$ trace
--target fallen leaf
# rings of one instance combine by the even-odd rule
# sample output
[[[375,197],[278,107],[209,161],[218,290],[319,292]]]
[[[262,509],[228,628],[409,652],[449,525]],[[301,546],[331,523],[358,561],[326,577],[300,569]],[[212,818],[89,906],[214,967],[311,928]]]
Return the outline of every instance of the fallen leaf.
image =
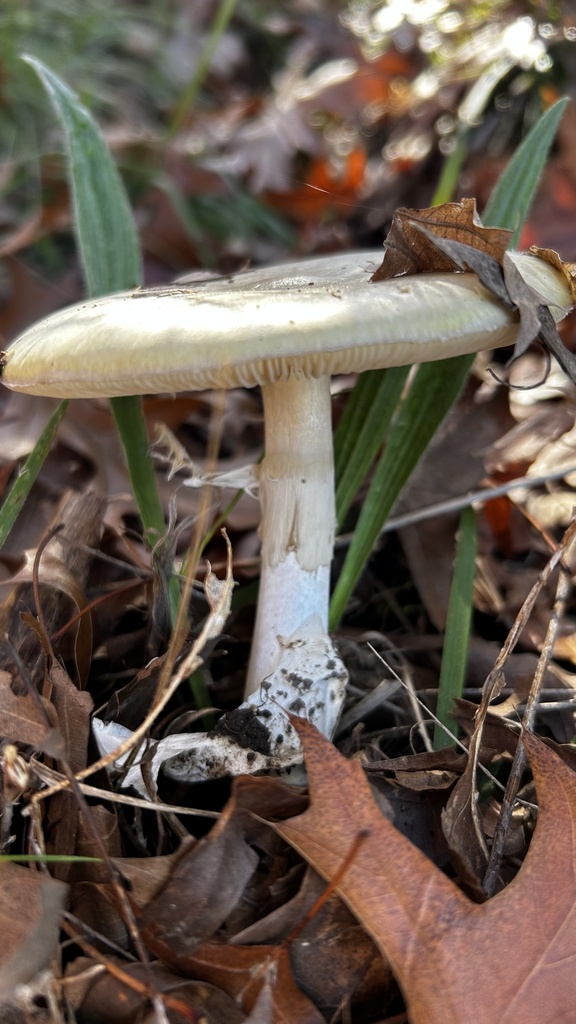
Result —
[[[158,1021],[157,1014],[149,1010],[148,987],[151,981],[156,991],[163,994],[170,1015],[165,1018],[176,1024],[185,1021],[205,1021],[210,1024],[242,1024],[246,1017],[236,1003],[223,992],[206,983],[186,980],[172,973],[160,964],[154,963],[147,966],[140,963],[129,963],[110,956],[108,963],[115,969],[114,975],[106,970],[96,971],[96,965],[87,960],[81,961],[84,971],[76,973],[70,972],[65,979],[63,987],[68,1003],[76,1009],[79,1020],[93,1024],[140,1024]],[[178,1013],[178,1004],[189,1013]]]
[[[356,853],[336,889],[364,926],[392,967],[406,999],[411,1024],[461,1024],[472,1019],[477,1024],[553,1024],[573,1020],[576,1001],[576,972],[572,969],[576,946],[574,839],[576,828],[576,775],[557,756],[531,734],[524,737],[539,796],[539,820],[527,857],[512,884],[482,905],[472,903],[445,875],[379,814],[360,765],[345,759],[306,722],[295,720],[305,749],[312,804],[304,814],[274,826],[326,879],[335,878],[353,847]]]
[[[258,866],[259,858],[256,845],[261,849],[259,834],[268,830],[254,816],[267,817],[273,810],[278,814],[288,816],[301,807],[304,799],[297,791],[291,791],[280,782],[270,779],[265,787],[254,786],[254,780],[244,779],[235,787],[234,794],[217,823],[209,834],[192,847],[186,846],[173,868],[166,884],[144,908],[140,918],[141,931],[146,941],[154,951],[167,958],[169,949],[172,965],[177,964],[198,946],[212,936],[236,907]],[[181,912],[186,906],[186,916]]]
[[[154,951],[175,968],[190,974],[194,977],[206,981],[234,997],[247,1012],[251,1012],[262,998],[267,1004],[268,1015],[266,1024],[323,1024],[325,1018],[307,997],[300,990],[293,979],[288,946],[232,946],[213,942],[202,946],[189,955],[178,958],[175,962],[170,950],[157,944]]]
[[[454,268],[454,257],[441,252],[436,241],[446,239],[472,247],[478,252],[491,257],[501,264],[512,233],[503,229],[484,227],[478,217],[474,199],[464,199],[459,203],[448,203],[435,207],[420,210],[398,209],[394,216],[391,227],[384,244],[385,249],[383,262],[372,277],[374,282],[402,275],[423,272],[452,272]]]
[[[64,884],[38,872],[35,868],[24,868],[9,862],[0,862],[0,1003],[9,1002],[17,986],[31,982],[38,973],[47,967],[56,953],[58,940],[58,922],[66,903],[67,888]],[[4,1018],[0,1005],[0,1015]]]
[[[12,687],[12,678],[9,672],[0,671],[0,736],[3,740],[23,744],[56,757],[61,757],[64,752],[64,740],[57,727],[57,717],[53,707],[48,701],[39,696],[34,698],[31,693],[15,693]]]
[[[356,1010],[369,999],[376,1007],[375,989],[381,1002],[383,992],[391,986],[391,972],[378,953],[371,939],[338,897],[331,895],[320,908],[316,902],[325,895],[326,883],[312,869],[308,867],[297,894],[272,912],[235,936],[232,941],[235,946],[280,944],[288,939],[290,950],[290,962],[294,978],[298,986],[324,1014],[330,1017],[346,1000]]]
[[[92,559],[92,551],[99,542],[102,531],[102,515],[106,504],[105,499],[93,490],[82,494],[68,494],[62,501],[47,534],[53,536],[43,548],[39,564],[39,592],[42,609],[42,627],[32,628],[34,624],[28,615],[35,606],[35,599],[31,582],[34,572],[32,552],[28,554],[27,563],[15,576],[13,581],[19,584],[0,607],[0,621],[3,635],[8,634],[11,643],[17,650],[33,682],[39,684],[44,682],[45,656],[48,638],[68,626],[72,608],[83,609],[86,605],[84,589]],[[75,651],[82,649],[86,661],[92,641],[90,616],[82,614],[73,633],[81,637]],[[15,678],[19,678],[19,669],[12,656],[10,646],[2,639],[0,650],[4,668],[13,669]],[[67,636],[55,645],[56,654],[66,657]],[[86,663],[81,671],[85,674],[87,668]]]
[[[122,877],[134,903],[140,906],[144,906],[153,900],[161,889],[168,883],[175,866],[186,850],[193,847],[197,841],[192,836],[183,840],[181,845],[175,853],[144,858],[140,857],[125,857],[113,859],[114,865]]]
[[[437,751],[428,751],[371,762],[364,765],[366,773],[381,773],[383,777],[393,779],[400,785],[415,791],[449,788],[464,770],[467,762],[467,755],[453,747]]]
[[[531,245],[530,250],[531,253],[549,263],[562,273],[563,273],[567,280],[570,288],[573,299],[576,303],[576,263],[563,261],[555,250]]]

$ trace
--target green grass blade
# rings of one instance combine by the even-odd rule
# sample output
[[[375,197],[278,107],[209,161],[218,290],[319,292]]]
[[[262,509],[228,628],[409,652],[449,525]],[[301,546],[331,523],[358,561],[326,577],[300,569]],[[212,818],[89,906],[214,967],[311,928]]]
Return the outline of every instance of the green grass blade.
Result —
[[[62,863],[102,863],[102,859],[99,858],[81,855],[21,854],[0,854],[0,862],[45,864]]]
[[[330,613],[330,626],[333,630],[339,622],[359,575],[369,556],[380,531],[408,478],[449,408],[458,395],[473,357],[466,357],[466,366],[462,363],[459,373],[455,371],[454,360],[444,360],[437,363],[424,364],[418,368],[412,386],[401,405],[384,452],[375,470],[370,488],[364,502],[352,540],[332,598]]]
[[[345,517],[384,439],[409,372],[409,368],[396,368],[388,370],[371,371],[361,375],[349,398],[334,437],[337,522],[341,527]],[[446,160],[431,204],[436,205],[447,202],[452,198],[466,153],[466,133],[461,133],[454,150]]]
[[[127,289],[142,282],[142,268],[138,235],[124,186],[94,119],[73,92],[49,69],[38,60],[28,57],[27,61],[37,73],[64,128],[72,192],[74,199],[75,229],[89,295],[94,296]],[[124,452],[134,495],[144,528],[145,536],[151,548],[165,533],[165,524],[140,396],[111,399],[111,407]],[[173,575],[168,582],[172,622],[176,621],[180,599],[179,582]],[[197,704],[207,703],[204,692],[197,692]]]
[[[467,154],[467,146],[469,134],[468,130],[460,129],[456,136],[454,148],[444,162],[439,180],[430,205],[435,206],[451,201],[456,193],[458,182],[464,161]]]
[[[439,690],[436,714],[439,721],[454,733],[455,725],[450,715],[455,699],[462,697],[466,670],[470,630],[472,618],[477,536],[475,513],[470,507],[462,511],[449,603],[439,684]],[[451,742],[438,722],[435,727],[433,742],[434,749],[445,747]]]
[[[517,150],[494,187],[486,207],[482,214],[483,222],[488,226],[509,228],[514,232],[510,245],[511,249],[516,246],[525,220],[533,200],[552,144],[569,99],[564,98],[559,100],[542,115]]]
[[[129,203],[121,179],[93,118],[74,93],[49,68],[33,57],[27,56],[23,59],[32,67],[40,79],[65,132],[74,210],[74,221],[89,295],[93,297],[111,292],[134,287],[142,281],[141,259],[138,239]]]
[[[333,630],[338,625],[347,603],[379,534],[405,483],[461,390],[474,358],[466,356],[420,366],[390,432],[387,445],[375,473],[361,512],[353,538],[332,599],[329,624]],[[514,155],[496,186],[486,210],[485,220],[493,226],[520,230],[526,218],[556,130],[565,106],[564,101],[560,101],[542,116]]]
[[[0,547],[4,544],[15,522],[45,460],[56,435],[59,426],[68,405],[67,400],[59,403],[42,432],[33,449],[26,459],[20,471],[0,509]]]
[[[48,68],[36,59],[25,57],[40,78],[64,130],[74,207],[74,225],[89,295],[94,296],[131,288],[142,282],[142,270],[138,235],[124,186],[95,121],[74,93]],[[135,498],[149,542],[153,544],[165,531],[163,511],[158,491],[140,397],[111,399],[111,407],[124,451]]]
[[[134,496],[144,528],[147,542],[151,548],[165,533],[164,513],[157,486],[157,481],[152,458],[150,454],[150,443],[143,412],[142,399],[138,396],[109,399],[111,408],[124,453]]]
[[[210,31],[208,39],[205,45],[196,70],[193,77],[187,86],[175,109],[169,131],[170,137],[174,136],[182,126],[188,112],[194,104],[200,89],[207,75],[218,44],[234,12],[237,0],[221,0],[216,12]]]
[[[349,398],[335,435],[335,465],[337,521],[340,526],[384,440],[409,372],[409,367],[399,367],[362,374]]]

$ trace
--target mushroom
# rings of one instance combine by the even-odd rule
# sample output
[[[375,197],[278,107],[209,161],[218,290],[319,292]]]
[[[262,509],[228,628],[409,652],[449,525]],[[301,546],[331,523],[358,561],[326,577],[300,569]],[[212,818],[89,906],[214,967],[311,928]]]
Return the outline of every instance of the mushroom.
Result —
[[[96,299],[62,310],[27,330],[7,351],[2,378],[6,387],[31,394],[73,398],[261,386],[265,425],[265,457],[258,471],[261,506],[262,562],[259,597],[246,692],[252,695],[276,668],[281,654],[280,638],[305,633],[313,622],[319,632],[327,630],[329,582],[335,527],[330,381],[332,375],[441,359],[511,344],[518,328],[518,315],[492,298],[473,274],[418,274],[376,282],[369,281],[382,256],[382,252],[332,256],[240,273],[227,278],[141,290]],[[567,282],[558,271],[531,255],[516,254],[512,259],[558,320],[572,307]]]

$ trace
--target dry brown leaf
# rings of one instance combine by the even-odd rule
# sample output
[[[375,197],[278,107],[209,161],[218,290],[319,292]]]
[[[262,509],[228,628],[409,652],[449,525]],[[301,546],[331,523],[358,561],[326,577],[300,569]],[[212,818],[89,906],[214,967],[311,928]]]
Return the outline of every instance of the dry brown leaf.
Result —
[[[78,961],[83,969],[77,973],[71,971],[64,980],[63,989],[68,1003],[77,1010],[79,1020],[93,1024],[151,1024],[158,1021],[158,1016],[149,1006],[149,983],[152,982],[157,992],[162,993],[166,1008],[166,1019],[175,1024],[185,1021],[205,1021],[210,1024],[243,1024],[245,1015],[235,1002],[223,992],[206,983],[186,980],[172,973],[160,964],[154,963],[148,966],[138,963],[127,963],[111,956],[107,961],[115,973],[95,970],[97,964],[88,960]],[[183,1012],[177,1012],[180,1003]]]
[[[405,996],[411,1024],[461,1024],[474,1019],[474,1024],[551,1024],[573,1020],[576,1001],[576,974],[573,969],[576,944],[574,849],[576,829],[576,776],[557,756],[531,734],[524,739],[537,786],[540,810],[539,822],[526,859],[512,884],[485,904],[476,905],[379,814],[360,765],[344,759],[311,725],[295,720],[305,748],[312,804],[303,815],[274,826],[327,880],[336,877],[351,850],[357,847],[353,860],[336,888],[391,964]]]
[[[64,884],[38,872],[35,868],[21,867],[9,862],[1,862],[0,867],[0,1003],[10,1002],[16,986],[31,982],[40,971],[47,967],[56,953],[58,938],[58,922],[66,901],[67,888]],[[4,1021],[3,1011],[0,1005],[0,1016]]]
[[[58,733],[61,738],[59,750],[54,755],[60,767],[63,761],[74,774],[86,767],[90,732],[90,713],[94,704],[88,692],[78,690],[60,663],[49,652],[46,659],[47,669],[44,690],[50,694],[51,702],[46,701],[51,713],[58,721]],[[81,852],[77,847],[78,835],[83,829],[81,813],[76,795],[69,789],[56,794],[48,803],[45,814],[44,827],[46,838],[46,853],[64,856]],[[70,863],[65,860],[53,865],[52,874],[60,880],[68,882],[74,870]],[[40,625],[36,622],[35,627],[47,651],[50,652],[50,641],[42,633]]]
[[[404,208],[397,211],[385,243],[385,255],[381,265],[372,277],[373,282],[401,275],[432,271],[447,272],[470,270],[475,273],[482,284],[504,306],[516,309],[520,318],[513,358],[517,358],[538,338],[572,380],[576,382],[576,357],[563,346],[546,300],[527,284],[511,256],[506,249],[512,233],[503,229],[485,228],[477,215],[474,199],[465,199],[460,203],[450,203],[428,209],[413,211]],[[574,269],[570,264],[565,267],[557,258],[572,290]],[[549,250],[544,258],[551,263]]]
[[[324,1024],[325,1018],[297,986],[292,975],[288,946],[234,946],[215,943],[208,943],[186,956],[179,957],[175,960],[170,949],[157,944],[156,949],[168,963],[198,979],[206,981],[234,997],[248,1013],[262,1006],[262,998],[266,1004],[267,1024]],[[255,1020],[265,1020],[255,1014]]]
[[[72,771],[77,772],[85,768],[87,763],[87,753],[90,734],[90,714],[93,708],[93,702],[89,693],[78,689],[58,661],[53,659],[48,669],[48,674],[51,690],[51,702],[57,714],[59,727],[64,740],[66,759]]]
[[[274,945],[232,946],[210,939],[226,919],[227,928],[260,862],[256,849],[265,850],[271,839],[275,845],[278,841],[261,819],[272,816],[288,817],[306,805],[305,797],[276,780],[244,778],[236,782],[233,796],[212,832],[185,853],[175,864],[167,883],[145,908],[139,918],[140,930],[148,948],[177,971],[212,984],[238,999],[246,1012],[254,1012],[257,1021],[265,1003],[270,1024],[319,1024],[325,1019],[298,987],[294,979],[287,948]],[[255,1008],[261,992],[263,1001]]]
[[[290,961],[294,978],[299,987],[323,1013],[330,1016],[346,1001],[353,1000],[355,1008],[368,1000],[375,1004],[374,993],[375,988],[381,1001],[383,992],[393,984],[390,970],[378,953],[371,939],[338,897],[331,895],[321,907],[316,904],[325,895],[326,883],[308,866],[298,892],[272,912],[235,936],[232,941],[234,945],[279,945],[288,939],[290,947]]]
[[[417,791],[449,788],[466,768],[467,755],[452,747],[438,751],[426,751],[368,763],[363,766],[367,773],[381,772],[385,778],[393,779],[401,786]]]
[[[562,273],[566,278],[570,287],[573,300],[576,304],[576,263],[563,261],[555,250],[548,248],[541,248],[537,246],[531,246],[529,251],[534,255],[544,260],[549,263]]]
[[[41,697],[34,698],[31,693],[15,693],[12,687],[12,678],[9,672],[0,671],[0,738],[9,742],[21,743],[38,751],[43,751],[55,757],[62,757],[65,749],[63,738],[57,727],[57,717],[52,705]]]
[[[512,233],[503,229],[484,227],[478,217],[474,199],[464,199],[459,203],[448,203],[428,209],[412,210],[401,208],[396,211],[386,240],[383,262],[373,276],[372,281],[378,281],[402,275],[423,272],[454,272],[454,259],[440,252],[431,235],[441,239],[449,239],[472,247],[478,251],[494,258],[501,263]],[[420,225],[426,233],[418,229]]]
[[[481,897],[481,883],[488,865],[489,853],[484,835],[484,831],[477,799],[477,759],[470,755],[464,771],[453,790],[441,815],[442,829],[461,877],[470,891]]]
[[[191,836],[184,839],[178,850],[174,853],[145,858],[139,857],[127,857],[113,858],[114,865],[122,877],[127,888],[131,894],[131,898],[136,905],[143,906],[152,901],[169,880],[176,864],[185,852],[196,844],[196,840]]]
[[[237,906],[258,865],[259,858],[254,846],[261,848],[260,833],[269,831],[254,816],[268,817],[271,812],[287,818],[303,805],[304,798],[295,791],[291,791],[277,781],[269,779],[263,787],[254,786],[254,780],[245,779],[235,787],[234,794],[211,833],[191,848],[187,847],[174,866],[167,883],[144,909],[140,918],[142,933],[150,948],[166,958],[166,946],[171,952],[173,964],[212,936]],[[186,916],[182,915],[182,907],[186,907]],[[257,804],[254,794],[261,797]]]

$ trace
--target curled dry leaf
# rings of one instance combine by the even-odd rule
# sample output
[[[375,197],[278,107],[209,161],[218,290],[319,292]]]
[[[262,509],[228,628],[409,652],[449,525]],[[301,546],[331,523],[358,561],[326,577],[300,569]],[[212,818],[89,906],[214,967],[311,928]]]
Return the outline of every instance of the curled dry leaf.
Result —
[[[252,1022],[259,1024],[324,1024],[325,1018],[307,997],[299,989],[294,980],[287,946],[236,946],[208,943],[193,952],[180,962],[180,968],[193,973],[195,977],[207,981],[236,999],[246,1012],[253,1013]],[[258,1015],[264,1008],[268,1016]]]
[[[484,227],[477,213],[475,199],[464,199],[458,203],[448,203],[428,209],[416,210],[399,208],[394,215],[391,227],[384,244],[385,248],[383,262],[371,278],[374,282],[402,275],[423,272],[450,272],[454,270],[453,256],[440,250],[436,239],[446,239],[463,244],[489,256],[501,263],[512,234],[509,230]]]
[[[563,261],[555,250],[547,248],[541,248],[537,246],[531,246],[529,252],[547,262],[564,274],[569,284],[573,300],[576,304],[576,263]]]
[[[467,755],[451,747],[438,751],[425,751],[367,763],[364,767],[367,773],[380,773],[386,778],[394,779],[399,785],[415,791],[450,788],[465,769],[467,761]]]
[[[520,321],[514,349],[514,358],[518,358],[537,338],[553,354],[569,377],[576,382],[576,359],[562,344],[549,308],[534,283],[528,284],[513,255],[506,251],[512,232],[501,229],[484,227],[476,211],[475,200],[466,198],[459,203],[449,203],[433,208],[415,211],[404,209],[397,211],[385,243],[384,261],[372,277],[373,281],[415,273],[472,270],[486,288],[503,306],[518,310]],[[535,259],[552,265],[566,277],[573,299],[576,292],[574,264],[564,264],[556,252],[534,248],[530,251]]]
[[[482,905],[472,903],[444,874],[380,815],[359,764],[346,760],[305,721],[295,720],[306,754],[312,805],[304,814],[274,826],[327,880],[336,877],[351,849],[357,846],[355,856],[336,889],[362,923],[392,967],[405,996],[411,1024],[457,1024],[474,1019],[475,1024],[547,1024],[573,1020],[576,1001],[576,975],[573,969],[576,941],[574,852],[576,829],[576,774],[533,735],[525,735],[524,741],[536,782],[539,802],[539,820],[527,857],[512,884]]]
[[[294,979],[287,946],[262,944],[247,946],[226,945],[214,934],[237,907],[258,865],[257,849],[263,849],[270,834],[262,819],[272,816],[288,816],[305,806],[305,797],[274,779],[254,780],[246,778],[237,781],[232,799],[209,835],[191,848],[186,848],[175,863],[166,884],[143,909],[139,917],[140,928],[147,947],[175,970],[215,986],[236,999],[246,1012],[251,1012],[262,992],[267,990],[271,1010],[268,1020],[277,1024],[322,1024],[324,1018],[298,987]]]
[[[57,716],[50,702],[39,696],[35,699],[30,693],[15,693],[12,684],[12,676],[8,673],[0,670],[0,735],[4,741],[24,744],[38,751],[43,751],[54,757],[62,757],[64,750],[64,743],[62,735],[58,729]]]

